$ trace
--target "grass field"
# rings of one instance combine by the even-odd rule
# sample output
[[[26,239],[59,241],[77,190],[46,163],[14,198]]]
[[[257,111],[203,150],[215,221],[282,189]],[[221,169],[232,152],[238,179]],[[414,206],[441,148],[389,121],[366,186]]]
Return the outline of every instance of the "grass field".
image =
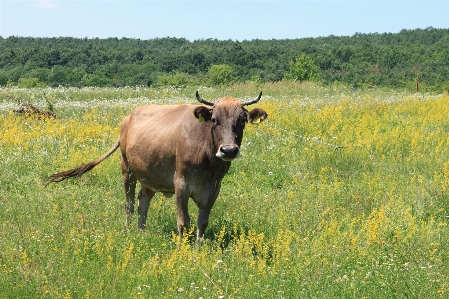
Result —
[[[110,148],[118,136],[120,121],[136,106],[151,103],[165,104],[194,103],[195,88],[174,89],[124,88],[118,89],[76,88],[36,89],[2,88],[0,92],[0,257],[0,298],[449,298],[449,96],[379,90],[354,90],[339,86],[331,87],[294,83],[244,84],[218,89],[200,88],[201,96],[213,101],[227,94],[248,100],[263,90],[262,100],[256,105],[269,113],[268,122],[246,127],[241,158],[234,162],[223,182],[222,190],[212,212],[205,243],[201,246],[186,238],[178,242],[176,236],[176,210],[174,199],[157,195],[152,201],[146,231],[138,232],[136,215],[133,228],[125,228],[124,195],[117,153],[83,177],[43,187],[47,175],[96,159]],[[42,109],[53,108],[59,119],[40,119],[11,112],[20,106],[13,99],[29,102]],[[192,204],[190,208],[192,219],[196,218],[196,207]]]

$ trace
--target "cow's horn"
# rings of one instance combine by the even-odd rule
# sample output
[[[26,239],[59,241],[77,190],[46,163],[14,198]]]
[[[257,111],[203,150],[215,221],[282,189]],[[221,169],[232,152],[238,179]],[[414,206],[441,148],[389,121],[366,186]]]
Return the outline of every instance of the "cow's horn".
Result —
[[[243,106],[250,105],[255,103],[259,101],[262,95],[262,90],[259,95],[255,99],[248,101],[242,103]]]
[[[200,92],[196,91],[196,97],[198,101],[206,105],[213,106],[214,106],[214,103],[212,102],[207,101],[200,97],[199,93]]]

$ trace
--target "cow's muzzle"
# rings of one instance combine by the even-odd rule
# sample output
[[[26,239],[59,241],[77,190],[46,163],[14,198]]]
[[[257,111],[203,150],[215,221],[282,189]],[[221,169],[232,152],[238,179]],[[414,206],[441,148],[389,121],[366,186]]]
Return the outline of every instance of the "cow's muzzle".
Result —
[[[240,156],[240,154],[239,147],[236,145],[221,145],[218,150],[216,154],[216,156],[220,158],[225,161],[230,161]]]

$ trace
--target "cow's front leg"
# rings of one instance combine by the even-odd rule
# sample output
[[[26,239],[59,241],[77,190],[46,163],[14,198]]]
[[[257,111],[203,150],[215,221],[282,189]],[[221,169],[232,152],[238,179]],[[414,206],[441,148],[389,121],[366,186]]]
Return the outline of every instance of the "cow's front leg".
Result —
[[[139,193],[138,198],[138,227],[141,231],[145,228],[146,224],[147,216],[150,203],[151,200],[155,194],[155,192],[154,192],[149,189],[143,186]]]
[[[189,231],[190,225],[190,217],[188,211],[188,205],[189,195],[185,187],[185,182],[181,179],[177,179],[175,183],[175,193],[177,209],[178,219],[177,217],[177,222],[179,238],[182,237],[185,230]]]
[[[183,236],[184,232],[189,230],[190,226],[190,217],[188,213],[188,197],[184,198],[185,197],[177,197],[177,210],[178,216],[177,220],[178,232],[180,238]]]
[[[199,211],[197,221],[198,230],[197,231],[197,240],[200,241],[204,238],[204,234],[209,222],[209,216],[212,208],[218,196],[220,189],[220,185],[219,185],[213,196],[209,200],[206,206],[201,208],[199,208]]]
[[[209,217],[211,209],[212,208],[207,208],[205,209],[200,209],[199,212],[197,222],[198,227],[197,234],[197,240],[200,241],[204,238],[204,234],[206,229],[208,225]]]

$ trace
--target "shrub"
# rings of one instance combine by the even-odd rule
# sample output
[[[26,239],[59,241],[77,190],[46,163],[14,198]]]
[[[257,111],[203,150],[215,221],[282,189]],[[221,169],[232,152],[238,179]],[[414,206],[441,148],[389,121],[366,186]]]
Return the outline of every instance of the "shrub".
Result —
[[[18,87],[26,88],[41,87],[46,87],[46,85],[44,82],[40,82],[38,78],[20,78],[17,85],[18,85]]]
[[[319,81],[319,69],[310,57],[303,53],[297,57],[295,61],[290,61],[290,68],[289,72],[284,75],[284,78],[288,80],[307,81]]]
[[[233,82],[234,80],[233,71],[232,67],[226,64],[220,64],[218,65],[211,65],[208,71],[208,80],[211,85],[227,85]]]

